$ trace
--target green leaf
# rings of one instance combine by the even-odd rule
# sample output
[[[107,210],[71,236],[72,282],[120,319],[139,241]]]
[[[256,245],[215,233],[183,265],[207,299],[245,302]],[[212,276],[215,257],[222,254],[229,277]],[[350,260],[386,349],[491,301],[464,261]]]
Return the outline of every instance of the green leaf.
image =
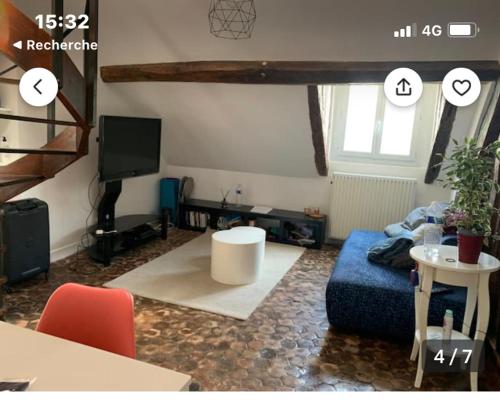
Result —
[[[499,212],[490,201],[491,193],[500,192],[500,184],[494,180],[494,170],[495,158],[500,156],[500,141],[496,141],[484,149],[477,138],[466,138],[464,144],[460,145],[453,139],[454,146],[451,155],[447,158],[443,157],[443,161],[447,160],[446,165],[442,169],[444,175],[441,179],[445,188],[450,188],[455,191],[456,195],[451,207],[465,216],[458,224],[461,227],[487,235],[491,234],[490,220],[492,215]]]

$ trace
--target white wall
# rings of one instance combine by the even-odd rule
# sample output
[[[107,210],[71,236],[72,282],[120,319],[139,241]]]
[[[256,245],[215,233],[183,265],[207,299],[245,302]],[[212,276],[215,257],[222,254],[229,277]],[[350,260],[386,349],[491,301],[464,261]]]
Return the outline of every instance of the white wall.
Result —
[[[167,172],[169,177],[179,177],[188,176],[193,178],[195,182],[192,197],[218,201],[222,200],[221,189],[225,192],[231,189],[232,191],[227,200],[234,203],[234,190],[239,183],[242,187],[243,195],[242,201],[247,204],[263,205],[290,210],[302,211],[309,206],[318,207],[324,212],[328,212],[329,196],[329,179],[316,177],[310,178],[285,177],[281,176],[198,168],[174,166],[168,165]]]
[[[497,0],[442,0],[427,6],[415,1],[389,0],[256,0],[258,19],[252,40],[231,41],[214,38],[208,32],[207,12],[209,2],[196,0],[106,0],[100,2],[99,65],[178,61],[227,59],[242,60],[380,60],[497,59],[500,55],[498,15],[500,4]],[[139,83],[133,84],[105,84],[98,82],[98,112],[109,114],[158,116],[164,120],[163,161],[160,175],[126,181],[118,206],[118,214],[153,211],[156,207],[158,177],[167,174],[166,161],[170,164],[168,175],[196,175],[196,193],[200,197],[215,198],[221,184],[229,186],[242,182],[250,201],[299,210],[308,204],[327,209],[328,179],[316,177],[304,87],[266,87],[208,84]],[[70,247],[78,240],[88,213],[87,187],[96,170],[95,131],[91,138],[90,155],[23,196],[37,196],[50,203],[52,248]],[[401,40],[392,38],[392,30],[408,23],[438,23],[445,25],[449,20],[477,22],[482,31],[476,40],[426,39]],[[17,0],[13,2],[32,16],[50,10],[50,0]],[[84,0],[66,0],[66,12],[83,12]],[[74,56],[80,65],[82,56]],[[28,133],[20,132],[23,139]]]

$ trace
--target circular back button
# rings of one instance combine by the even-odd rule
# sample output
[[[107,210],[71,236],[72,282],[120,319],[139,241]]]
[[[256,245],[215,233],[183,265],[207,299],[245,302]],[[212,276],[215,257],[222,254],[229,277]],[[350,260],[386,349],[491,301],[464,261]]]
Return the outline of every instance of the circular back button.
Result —
[[[20,81],[19,90],[21,96],[25,102],[32,106],[39,107],[47,106],[56,98],[58,91],[58,82],[53,73],[43,68],[34,68],[25,72]]]

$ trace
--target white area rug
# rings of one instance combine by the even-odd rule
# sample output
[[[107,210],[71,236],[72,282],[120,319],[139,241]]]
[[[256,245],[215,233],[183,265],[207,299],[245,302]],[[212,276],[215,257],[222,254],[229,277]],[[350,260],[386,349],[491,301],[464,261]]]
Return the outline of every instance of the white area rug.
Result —
[[[231,286],[218,283],[210,278],[211,235],[214,231],[209,231],[201,236],[105,284],[106,287],[126,289],[132,293],[141,296],[236,318],[246,320],[265,298],[304,252],[303,248],[266,242],[266,250],[263,270],[259,279],[256,283],[242,286]]]

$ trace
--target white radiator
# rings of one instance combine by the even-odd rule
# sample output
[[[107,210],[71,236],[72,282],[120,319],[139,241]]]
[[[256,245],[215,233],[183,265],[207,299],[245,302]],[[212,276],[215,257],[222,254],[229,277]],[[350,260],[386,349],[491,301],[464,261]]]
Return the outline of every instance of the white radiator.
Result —
[[[334,173],[332,180],[330,207],[330,237],[337,239],[345,239],[353,229],[361,229],[382,231],[388,224],[402,221],[413,207],[415,202],[416,180],[408,178],[388,177],[341,173]]]

